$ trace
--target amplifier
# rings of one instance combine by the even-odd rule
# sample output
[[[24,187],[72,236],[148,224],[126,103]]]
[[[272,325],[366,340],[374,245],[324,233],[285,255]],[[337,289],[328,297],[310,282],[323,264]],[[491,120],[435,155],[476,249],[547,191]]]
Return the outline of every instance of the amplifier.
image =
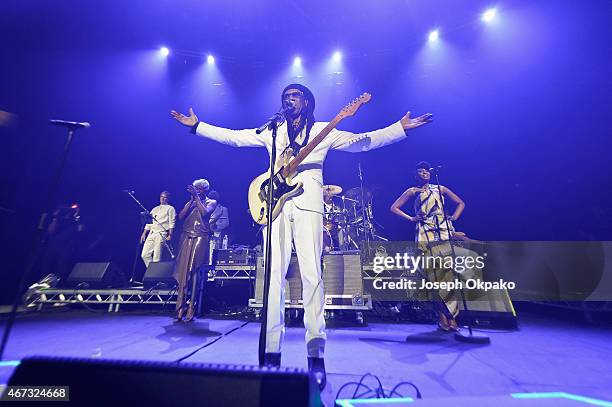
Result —
[[[218,265],[255,265],[256,252],[247,248],[236,248],[232,249],[215,249],[213,256],[213,264]]]
[[[323,255],[323,280],[325,296],[326,308],[331,309],[351,309],[360,310],[371,309],[372,305],[370,296],[364,293],[361,263],[361,258],[358,251],[350,254],[336,253]],[[302,307],[302,283],[297,256],[293,253],[287,273],[285,284],[285,301],[287,306]],[[255,298],[249,302],[252,307],[261,306],[263,295],[263,268],[264,262],[262,257],[258,257],[257,262],[257,272],[255,288]]]
[[[375,257],[394,257],[399,254],[401,257],[405,254],[412,256],[419,256],[421,253],[417,246],[416,242],[412,241],[374,241],[366,242],[364,241],[359,243],[363,267],[367,269],[373,266]]]

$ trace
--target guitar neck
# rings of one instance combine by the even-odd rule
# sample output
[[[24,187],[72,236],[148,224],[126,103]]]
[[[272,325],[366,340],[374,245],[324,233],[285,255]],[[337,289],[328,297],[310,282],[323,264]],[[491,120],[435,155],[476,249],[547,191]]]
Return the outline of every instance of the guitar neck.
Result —
[[[328,123],[322,131],[303,148],[300,151],[292,161],[282,169],[282,176],[286,177],[295,172],[297,168],[306,157],[311,153],[314,148],[320,144],[323,140],[338,124],[342,119],[337,115],[333,120]]]

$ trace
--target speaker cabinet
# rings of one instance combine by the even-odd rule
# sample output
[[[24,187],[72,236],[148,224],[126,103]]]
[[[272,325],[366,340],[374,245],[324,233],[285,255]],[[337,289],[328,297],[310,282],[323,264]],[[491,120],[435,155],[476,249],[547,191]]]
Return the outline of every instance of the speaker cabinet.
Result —
[[[125,287],[127,283],[125,276],[115,264],[111,262],[101,262],[99,263],[76,263],[65,284],[68,287],[76,287],[84,289],[89,288],[118,288]]]
[[[151,262],[146,271],[143,278],[143,284],[145,289],[156,287],[161,289],[174,287],[177,283],[177,282],[172,275],[174,271],[175,262],[171,261],[172,262]]]
[[[69,400],[79,405],[104,405],[108,406],[132,404],[158,406],[217,406],[230,407],[321,406],[320,397],[316,384],[304,370],[291,368],[261,368],[253,366],[159,362],[41,357],[24,358],[9,380],[8,386],[69,386]]]

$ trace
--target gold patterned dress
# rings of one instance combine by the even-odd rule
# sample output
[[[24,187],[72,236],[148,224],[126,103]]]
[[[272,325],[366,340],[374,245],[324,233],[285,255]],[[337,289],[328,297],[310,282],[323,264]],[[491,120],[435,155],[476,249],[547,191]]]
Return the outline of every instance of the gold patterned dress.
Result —
[[[418,242],[424,242],[428,243],[442,241],[448,241],[454,230],[451,220],[445,219],[443,210],[444,198],[440,193],[438,185],[428,185],[417,191],[414,207],[416,215],[420,215],[424,219],[417,222],[415,240]]]
[[[453,256],[452,242],[451,237],[454,232],[454,228],[451,221],[445,218],[444,209],[444,198],[440,191],[441,186],[428,184],[417,192],[414,206],[416,215],[421,215],[422,220],[416,222],[416,230],[415,239],[423,253],[428,256],[441,257]],[[458,310],[456,290],[449,290],[441,289],[436,291],[439,300],[434,302],[435,308],[449,317],[456,317]],[[454,280],[454,274],[452,270],[433,267],[425,270],[429,280],[439,282],[449,282]]]
[[[177,319],[181,319],[186,312],[186,316],[187,320],[192,320],[194,316],[196,304],[198,297],[198,289],[199,285],[198,276],[198,269],[208,261],[209,255],[209,244],[210,228],[209,223],[210,213],[202,216],[196,205],[184,221],[179,250],[177,257],[174,277],[178,283],[178,287],[176,307]],[[204,207],[208,202],[204,202]]]

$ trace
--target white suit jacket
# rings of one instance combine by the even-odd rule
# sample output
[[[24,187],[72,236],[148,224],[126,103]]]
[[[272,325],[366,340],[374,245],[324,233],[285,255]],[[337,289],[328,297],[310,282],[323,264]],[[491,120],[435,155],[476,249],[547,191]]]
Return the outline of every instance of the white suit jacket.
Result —
[[[385,146],[399,141],[405,138],[406,134],[399,121],[385,128],[365,133],[358,134],[333,129],[325,138],[304,160],[298,168],[297,174],[293,178],[293,182],[302,181],[304,192],[296,197],[292,198],[294,203],[299,209],[323,213],[323,163],[327,154],[330,149],[352,152],[362,152]],[[271,131],[267,130],[259,134],[254,129],[234,130],[223,128],[200,122],[196,130],[196,134],[234,147],[265,147],[270,155],[272,139]],[[278,158],[289,144],[286,121],[278,128],[276,148]],[[324,122],[316,122],[311,129],[309,142],[328,124]]]

